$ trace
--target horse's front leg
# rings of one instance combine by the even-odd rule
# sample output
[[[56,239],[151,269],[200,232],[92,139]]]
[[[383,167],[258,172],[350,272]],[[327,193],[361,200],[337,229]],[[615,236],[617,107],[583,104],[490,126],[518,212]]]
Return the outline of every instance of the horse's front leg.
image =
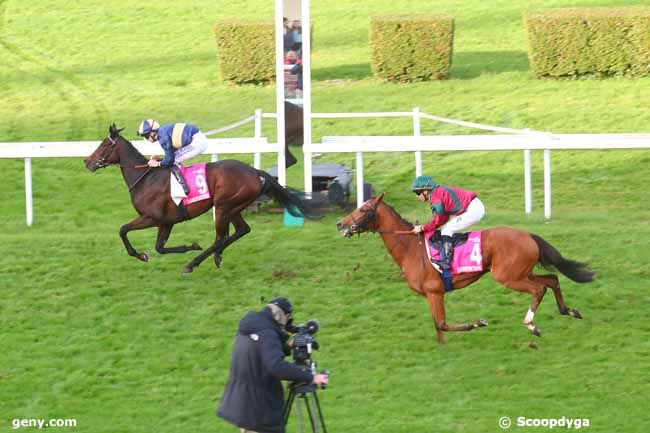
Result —
[[[480,327],[484,327],[488,325],[487,321],[480,319],[475,322],[455,325],[446,324],[446,315],[444,303],[444,294],[427,292],[426,296],[430,304],[433,318],[437,330],[439,343],[444,343],[444,337],[442,332],[451,331],[469,331]]]
[[[190,245],[183,245],[175,247],[164,247],[171,233],[174,224],[166,224],[164,225],[158,225],[158,234],[155,248],[157,252],[161,254],[174,253],[184,253],[191,250],[202,250],[199,244],[193,243]]]
[[[119,233],[122,240],[126,249],[128,254],[135,257],[144,262],[148,262],[149,258],[146,253],[139,253],[134,249],[129,240],[127,236],[127,233],[133,230],[139,230],[151,227],[156,225],[156,221],[148,217],[141,216],[127,224],[123,225],[120,229]]]

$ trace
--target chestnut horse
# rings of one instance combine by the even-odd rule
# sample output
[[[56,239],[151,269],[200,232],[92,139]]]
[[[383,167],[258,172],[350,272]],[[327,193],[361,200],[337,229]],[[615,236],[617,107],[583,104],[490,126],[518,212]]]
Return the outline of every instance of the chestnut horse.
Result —
[[[537,264],[547,269],[554,268],[575,282],[583,283],[592,281],[595,274],[588,269],[586,264],[564,258],[554,247],[537,235],[514,228],[502,227],[483,230],[481,234],[483,271],[463,274],[453,275],[453,288],[459,289],[469,285],[481,278],[485,273],[490,272],[496,281],[513,290],[530,293],[532,301],[523,323],[535,336],[541,336],[539,328],[533,323],[534,315],[548,288],[552,289],[561,315],[582,319],[581,313],[576,309],[568,308],[564,301],[556,274],[538,275],[532,273]],[[446,323],[444,300],[444,284],[439,274],[429,262],[422,234],[415,235],[411,232],[413,225],[405,220],[390,206],[383,202],[383,194],[367,201],[360,207],[338,222],[337,229],[346,237],[368,231],[380,233],[386,247],[393,258],[402,270],[410,289],[428,299],[440,344],[444,342],[443,331],[468,331],[488,325],[483,318],[472,323],[453,325]]]
[[[130,142],[120,135],[121,130],[113,124],[109,129],[109,136],[103,140],[97,149],[84,161],[87,168],[92,172],[110,165],[119,165],[124,179],[129,189],[132,203],[139,215],[136,219],[121,227],[119,232],[128,254],[146,262],[150,259],[147,254],[136,252],[126,234],[132,230],[139,230],[151,227],[159,227],[155,248],[160,254],[173,253],[184,253],[191,250],[202,250],[198,244],[165,247],[174,224],[202,215],[214,206],[216,239],[210,247],[198,255],[184,267],[183,273],[189,273],[209,256],[214,255],[215,264],[219,267],[222,262],[221,253],[230,245],[251,231],[240,213],[261,195],[269,194],[284,206],[293,216],[317,217],[309,204],[282,186],[267,173],[235,160],[225,160],[206,164],[206,180],[211,198],[187,205],[185,213],[182,213],[170,197],[170,170],[166,168],[149,168],[146,159]],[[229,224],[234,224],[235,234],[229,234]]]

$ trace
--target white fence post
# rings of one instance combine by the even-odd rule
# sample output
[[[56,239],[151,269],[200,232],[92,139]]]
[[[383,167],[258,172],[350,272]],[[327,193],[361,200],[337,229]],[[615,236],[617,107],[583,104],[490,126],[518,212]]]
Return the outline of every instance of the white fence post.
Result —
[[[305,195],[310,198],[313,190],[312,177],[312,154],[310,150],[312,139],[312,131],[311,124],[312,118],[311,79],[311,45],[310,4],[310,0],[301,0],[301,22],[303,23],[302,32],[302,54],[303,106],[303,138],[304,184]]]
[[[414,137],[421,137],[421,129],[420,108],[416,106],[413,110],[413,123]],[[416,151],[415,154],[416,173],[416,177],[421,176],[422,174],[422,155],[421,151]]]
[[[313,190],[313,183],[312,179],[313,175],[312,164],[312,154],[309,150],[304,150],[303,154],[304,166],[304,187],[305,193],[308,198],[311,198]],[[305,135],[306,140],[308,139],[311,145],[311,140]],[[305,149],[309,149],[308,145],[307,147],[302,147]],[[307,144],[306,142],[303,144]]]
[[[283,21],[283,0],[275,0],[275,42],[276,86],[276,106],[277,144],[278,148],[277,161],[277,169],[278,181],[282,186],[286,186],[286,166],[285,143],[285,112],[284,108],[285,98],[285,83],[284,74]]]
[[[532,213],[532,196],[531,173],[531,150],[527,149],[523,151],[524,159],[524,182],[525,204],[525,213],[530,214]]]
[[[364,202],[363,191],[364,190],[363,186],[364,182],[363,167],[363,153],[359,151],[356,154],[356,166],[357,188],[357,207],[361,207]]]
[[[212,154],[211,157],[211,161],[214,162],[218,161],[218,155],[216,154]],[[216,221],[216,209],[214,206],[212,209],[213,221]]]
[[[261,138],[262,134],[262,109],[255,109],[254,132],[254,138]],[[261,168],[261,153],[257,151],[254,155],[254,166],[257,170]]]
[[[24,159],[25,165],[25,183],[26,205],[26,222],[28,226],[31,226],[33,222],[33,216],[32,183],[32,179],[31,158],[28,157]]]
[[[547,220],[551,218],[551,149],[545,149],[544,152],[544,215]]]

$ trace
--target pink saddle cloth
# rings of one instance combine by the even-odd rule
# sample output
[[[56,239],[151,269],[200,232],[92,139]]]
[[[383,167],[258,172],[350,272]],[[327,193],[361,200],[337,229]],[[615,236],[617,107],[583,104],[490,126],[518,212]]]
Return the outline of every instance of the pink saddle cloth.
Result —
[[[190,190],[189,194],[183,199],[183,204],[187,205],[210,198],[210,192],[207,184],[205,166],[206,168],[206,163],[198,163],[187,167],[181,166],[181,171]]]
[[[471,231],[466,242],[454,248],[453,256],[451,266],[451,271],[453,275],[475,272],[479,272],[483,271],[483,263],[481,237],[481,231]],[[427,240],[427,250],[430,261],[436,260],[440,260],[440,254],[438,250],[434,248],[428,240],[434,232],[429,231],[424,233]]]

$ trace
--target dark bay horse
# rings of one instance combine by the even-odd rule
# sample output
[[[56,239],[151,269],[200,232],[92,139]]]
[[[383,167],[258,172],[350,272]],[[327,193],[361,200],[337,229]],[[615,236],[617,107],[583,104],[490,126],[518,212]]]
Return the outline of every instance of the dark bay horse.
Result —
[[[240,213],[261,195],[270,195],[286,208],[292,215],[312,217],[315,215],[309,204],[285,188],[267,173],[235,160],[225,160],[206,164],[206,179],[211,198],[187,205],[187,215],[179,214],[178,208],[170,197],[170,170],[165,168],[148,168],[146,159],[130,142],[120,135],[121,130],[113,124],[109,129],[109,136],[103,140],[97,149],[84,161],[87,168],[92,172],[110,165],[119,165],[131,196],[131,202],[140,216],[121,227],[119,232],[128,254],[146,262],[150,259],[147,254],[137,252],[131,244],[127,236],[128,231],[155,227],[159,227],[155,248],[160,254],[173,253],[184,253],[191,250],[202,250],[198,243],[167,248],[165,245],[175,224],[200,215],[215,207],[215,242],[208,248],[199,254],[184,267],[183,273],[189,273],[209,256],[214,255],[215,265],[220,266],[224,249],[251,231]],[[235,227],[234,235],[229,234],[230,222]]]
[[[490,272],[496,281],[513,290],[530,293],[532,301],[523,323],[535,336],[541,336],[539,328],[533,323],[534,315],[548,288],[552,288],[560,314],[582,319],[581,313],[576,309],[568,308],[564,301],[558,278],[555,274],[537,275],[532,272],[537,264],[547,269],[556,269],[573,281],[583,283],[592,281],[595,275],[585,264],[564,258],[556,249],[539,236],[514,228],[503,227],[483,230],[481,236],[484,271],[453,275],[453,288],[458,289],[467,286],[481,278],[485,273]],[[422,234],[416,235],[411,233],[413,225],[405,220],[391,207],[384,202],[382,194],[370,200],[338,222],[337,229],[346,237],[368,231],[380,233],[386,247],[393,258],[402,270],[410,289],[428,299],[440,344],[444,342],[443,331],[467,331],[488,325],[486,321],[481,319],[475,322],[456,325],[446,324],[444,300],[444,284],[439,274],[429,263]]]

